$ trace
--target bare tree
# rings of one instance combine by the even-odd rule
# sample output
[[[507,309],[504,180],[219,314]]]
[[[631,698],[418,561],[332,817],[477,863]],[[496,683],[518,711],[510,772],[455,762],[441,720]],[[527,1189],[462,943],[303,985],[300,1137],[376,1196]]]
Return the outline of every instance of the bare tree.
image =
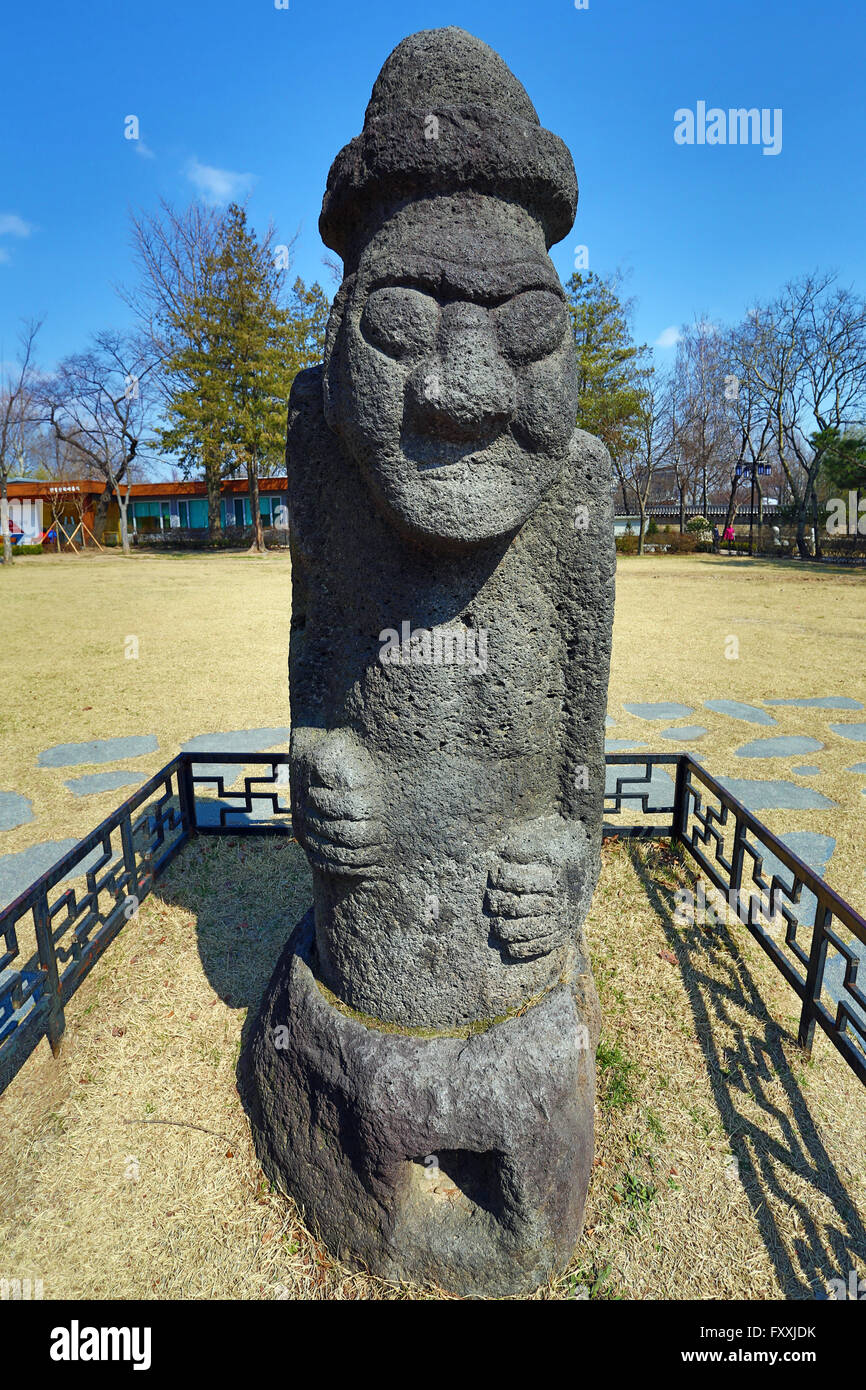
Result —
[[[725,418],[725,379],[727,375],[723,335],[718,326],[702,315],[684,327],[678,344],[672,384],[675,449],[675,471],[680,499],[680,532],[685,528],[686,497],[690,494],[692,504],[698,504],[703,514],[707,513],[710,494],[716,489],[728,450],[728,430]]]
[[[130,554],[128,513],[134,462],[140,453],[146,430],[148,378],[153,369],[153,361],[142,356],[141,345],[120,333],[109,331],[96,335],[92,349],[62,360],[53,379],[45,384],[43,391],[45,414],[59,441],[77,453],[105,482],[107,494],[118,502],[123,553]]]
[[[13,564],[13,552],[8,503],[8,481],[13,464],[23,473],[27,429],[38,416],[34,404],[36,372],[33,356],[35,341],[42,322],[32,321],[22,327],[20,335],[20,349],[17,367],[13,370],[6,370],[0,383],[0,532],[2,536],[4,565]]]
[[[763,515],[763,493],[761,475],[756,469],[770,464],[773,450],[773,435],[771,421],[762,409],[751,366],[757,350],[757,343],[754,319],[750,317],[724,335],[723,352],[727,369],[724,379],[724,415],[727,428],[727,451],[722,446],[718,480],[719,490],[728,492],[724,529],[732,526],[739,503],[739,487],[747,481],[751,489],[751,474],[755,469],[755,485],[758,497],[759,517]]]
[[[630,491],[636,501],[639,514],[638,554],[644,554],[648,505],[656,472],[673,458],[676,442],[673,420],[674,397],[671,385],[653,371],[641,395],[641,406],[636,436],[627,448],[621,451],[615,461],[624,494]]]
[[[135,213],[131,215],[133,256],[140,277],[134,288],[118,287],[118,294],[137,316],[143,354],[152,355],[155,363],[154,388],[167,406],[177,381],[170,387],[162,368],[178,347],[178,325],[186,316],[186,306],[193,300],[206,301],[212,289],[223,217],[221,210],[196,201],[180,211],[163,198],[156,214]],[[221,530],[220,502],[224,452],[220,438],[215,435],[203,442],[200,463],[204,471],[208,501],[208,524],[212,537]],[[202,320],[198,341],[194,331],[189,345],[203,354],[208,349],[207,324]]]
[[[835,275],[815,272],[788,283],[773,301],[752,311],[755,327],[755,351],[748,367],[763,410],[770,421],[774,447],[794,503],[798,552],[803,559],[811,555],[805,532],[810,509],[815,523],[816,553],[820,556],[820,533],[817,523],[816,483],[824,458],[824,450],[815,437],[833,428],[842,432],[862,424],[866,407],[866,302],[850,290],[836,285]]]

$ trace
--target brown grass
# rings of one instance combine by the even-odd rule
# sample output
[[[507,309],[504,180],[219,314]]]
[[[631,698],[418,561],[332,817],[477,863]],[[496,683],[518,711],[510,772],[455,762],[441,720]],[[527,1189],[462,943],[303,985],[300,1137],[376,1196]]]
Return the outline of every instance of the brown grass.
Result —
[[[43,1279],[46,1297],[273,1298],[429,1298],[430,1294],[346,1271],[309,1237],[290,1202],[267,1189],[256,1160],[234,1076],[241,1042],[289,927],[307,906],[309,886],[304,858],[293,843],[202,841],[186,850],[74,999],[63,1056],[55,1063],[43,1044],[0,1102],[4,1144],[0,1242],[10,1274]],[[574,1298],[583,1285],[602,1298],[809,1298],[826,1289],[826,1280],[866,1264],[863,1090],[829,1046],[819,1044],[808,1066],[796,1048],[794,1000],[744,930],[677,930],[670,919],[671,887],[684,880],[681,866],[660,848],[631,853],[616,842],[606,848],[604,872],[587,928],[604,1012],[597,1121],[598,1155],[587,1211],[587,1232],[570,1271],[535,1297]]]
[[[58,1062],[41,1046],[0,1101],[0,1275],[43,1278],[46,1297],[415,1298],[432,1295],[346,1271],[309,1238],[290,1203],[266,1188],[255,1158],[234,1075],[242,1037],[287,933],[307,905],[310,888],[304,858],[292,843],[228,841],[190,845],[76,995],[69,1009],[69,1036]],[[594,1174],[583,1241],[570,1271],[535,1297],[687,1298],[812,1298],[851,1267],[866,1273],[866,1124],[862,1088],[821,1036],[809,1065],[796,1048],[796,999],[743,927],[675,927],[670,896],[686,871],[667,851],[609,844],[587,930],[604,1013]],[[85,832],[118,801],[117,792],[79,802],[61,787],[67,771],[34,770],[35,754],[50,743],[141,732],[159,733],[160,753],[140,765],[151,772],[195,732],[287,723],[285,676],[289,594],[287,561],[232,557],[112,558],[95,562],[22,560],[3,578],[8,652],[28,650],[14,671],[19,699],[3,713],[4,786],[33,795],[37,822],[2,836],[4,853],[41,839]],[[746,776],[788,775],[734,758],[733,747],[763,732],[701,710],[703,698],[846,694],[865,699],[863,666],[855,656],[866,622],[858,579],[708,559],[621,560],[611,699],[617,735],[662,748],[654,727],[622,715],[620,701],[676,699],[695,706],[710,770]],[[828,877],[863,908],[861,784],[841,768],[863,755],[828,734],[816,786],[843,803],[827,828],[841,840]],[[811,732],[850,716],[781,709],[779,732]],[[824,828],[818,812],[767,818],[775,828]],[[123,662],[123,639],[139,634],[140,662]],[[724,660],[724,638],[740,633],[740,660]],[[28,656],[33,632],[57,636]]]

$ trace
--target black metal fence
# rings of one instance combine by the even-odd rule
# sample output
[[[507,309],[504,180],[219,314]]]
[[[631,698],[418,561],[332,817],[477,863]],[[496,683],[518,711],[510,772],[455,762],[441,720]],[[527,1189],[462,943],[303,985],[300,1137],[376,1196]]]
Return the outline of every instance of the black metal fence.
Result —
[[[112,940],[134,914],[168,864],[193,835],[292,835],[287,753],[184,753],[177,756],[0,913],[0,1091],[4,1090],[43,1036],[57,1054],[65,1027],[65,1005]],[[607,754],[606,834],[672,839],[683,845],[712,885],[725,897],[725,909],[745,924],[801,1000],[799,1043],[809,1053],[817,1023],[860,1079],[866,1083],[866,993],[857,976],[866,947],[866,921],[688,754]],[[677,909],[686,918],[705,907],[684,896]]]

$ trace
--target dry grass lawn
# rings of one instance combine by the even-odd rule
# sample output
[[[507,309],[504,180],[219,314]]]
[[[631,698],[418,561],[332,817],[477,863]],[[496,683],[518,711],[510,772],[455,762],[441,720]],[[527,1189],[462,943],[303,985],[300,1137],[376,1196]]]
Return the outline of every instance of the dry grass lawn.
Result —
[[[43,1042],[0,1101],[0,1276],[42,1278],[47,1298],[393,1298],[438,1296],[345,1271],[310,1239],[288,1200],[266,1188],[255,1158],[234,1075],[243,1035],[287,933],[309,900],[304,856],[291,841],[202,840],[187,848],[74,997],[63,1056],[55,1062]],[[585,1235],[572,1268],[536,1298],[813,1298],[852,1267],[866,1274],[866,1110],[862,1088],[821,1036],[807,1065],[796,1047],[796,1000],[744,927],[676,927],[670,905],[688,870],[667,848],[609,843],[587,930],[605,1018],[599,1061],[597,1154]],[[35,822],[3,834],[0,853],[87,831],[119,801],[122,792],[75,799],[62,782],[86,769],[36,769],[37,752],[53,743],[138,733],[158,734],[159,753],[126,765],[152,773],[195,733],[287,724],[288,561],[233,556],[22,560],[0,579],[6,690],[17,692],[0,713],[4,788],[32,796]],[[710,732],[699,746],[710,771],[742,776],[789,776],[788,771],[735,758],[733,748],[765,732],[825,734],[826,751],[788,762],[818,761],[826,771],[809,782],[840,803],[840,811],[765,815],[774,829],[825,829],[839,840],[827,877],[864,910],[864,783],[843,769],[866,754],[827,733],[827,724],[864,716],[779,708],[777,731],[736,725],[701,708],[703,699],[846,694],[866,701],[864,582],[859,576],[708,558],[624,560],[620,566],[610,707],[616,735],[663,749],[656,727],[623,714],[621,702],[670,699],[690,705]],[[129,634],[139,637],[138,661],[122,655]],[[739,636],[739,658],[724,657],[729,636]]]

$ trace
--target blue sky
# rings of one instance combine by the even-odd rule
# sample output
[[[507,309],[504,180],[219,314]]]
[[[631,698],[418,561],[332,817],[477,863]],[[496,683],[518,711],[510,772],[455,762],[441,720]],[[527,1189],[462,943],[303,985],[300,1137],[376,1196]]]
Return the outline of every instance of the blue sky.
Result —
[[[862,65],[866,27],[862,7],[847,0],[727,0],[593,0],[579,11],[572,0],[461,0],[420,3],[413,0],[290,0],[286,10],[269,0],[149,1],[141,5],[89,0],[82,6],[48,0],[7,9],[0,164],[0,358],[12,358],[19,319],[44,316],[39,355],[44,366],[85,345],[90,332],[128,322],[113,286],[132,278],[128,208],[153,209],[160,194],[182,205],[196,194],[246,196],[253,225],[275,221],[282,241],[299,232],[292,271],[335,291],[316,227],[327,171],[338,149],[359,131],[372,84],[391,47],[413,30],[457,23],[496,47],[526,86],[544,124],[562,136],[573,152],[581,193],[575,230],[552,254],[563,280],[572,272],[575,245],[587,245],[591,269],[628,271],[627,292],[636,297],[636,336],[652,344],[696,313],[727,321],[791,276],[818,266],[836,268],[844,281],[866,291]],[[782,149],[766,156],[760,145],[677,145],[674,112],[706,106],[782,109]],[[124,139],[124,120],[137,115],[141,140]],[[674,348],[659,346],[656,360],[669,362]]]

